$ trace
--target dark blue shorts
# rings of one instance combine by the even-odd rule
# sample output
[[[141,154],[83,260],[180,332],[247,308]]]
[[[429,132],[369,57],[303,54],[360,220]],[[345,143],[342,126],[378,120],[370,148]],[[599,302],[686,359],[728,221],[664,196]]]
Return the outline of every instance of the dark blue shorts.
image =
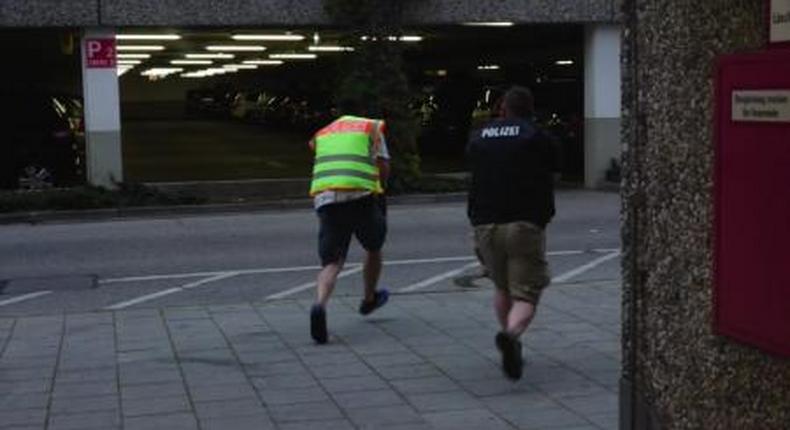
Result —
[[[318,249],[322,267],[346,258],[352,235],[356,237],[363,248],[368,251],[380,251],[385,241],[387,229],[385,211],[385,204],[382,196],[368,196],[363,198],[341,203],[330,204],[320,207],[317,211],[320,221]]]

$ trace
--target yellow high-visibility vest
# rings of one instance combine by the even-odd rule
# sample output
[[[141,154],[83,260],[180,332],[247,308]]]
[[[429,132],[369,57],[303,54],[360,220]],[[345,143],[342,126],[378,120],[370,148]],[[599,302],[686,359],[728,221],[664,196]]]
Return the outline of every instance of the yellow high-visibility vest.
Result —
[[[374,193],[383,193],[372,138],[376,127],[383,127],[383,122],[366,118],[347,116],[343,116],[318,132],[315,138],[315,158],[310,193],[311,197],[326,190],[353,190],[370,191]]]

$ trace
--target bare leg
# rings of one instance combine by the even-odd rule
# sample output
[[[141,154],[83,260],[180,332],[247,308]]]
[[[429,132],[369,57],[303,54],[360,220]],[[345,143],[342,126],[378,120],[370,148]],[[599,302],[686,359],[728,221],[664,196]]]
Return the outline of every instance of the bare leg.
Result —
[[[513,300],[512,305],[507,320],[507,332],[517,337],[520,337],[528,327],[534,317],[536,308],[534,304],[520,300]]]
[[[317,303],[324,307],[326,307],[330,296],[334,289],[338,274],[343,269],[344,260],[342,259],[335,263],[331,263],[323,267],[319,273],[317,279]]]
[[[382,255],[381,251],[367,251],[363,269],[365,301],[372,302],[375,298],[375,293],[377,284],[380,277],[382,266]]]
[[[496,315],[502,331],[507,331],[508,325],[508,317],[512,307],[513,303],[508,293],[498,288],[495,289],[494,304]]]

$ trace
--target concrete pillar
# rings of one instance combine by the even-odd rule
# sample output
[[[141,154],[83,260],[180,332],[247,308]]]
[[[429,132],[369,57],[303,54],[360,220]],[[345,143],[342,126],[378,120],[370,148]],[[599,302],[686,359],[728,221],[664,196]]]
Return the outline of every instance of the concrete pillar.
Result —
[[[620,51],[621,39],[621,29],[620,25],[604,24],[592,24],[585,28],[585,126],[584,134],[585,144],[585,188],[598,188],[604,179],[612,158],[620,160],[621,90]]]
[[[93,185],[113,188],[115,183],[123,180],[120,122],[120,106],[118,80],[115,64],[114,31],[106,29],[89,29],[84,32],[81,43],[82,57],[82,71],[85,117],[86,157],[87,178],[89,183]]]

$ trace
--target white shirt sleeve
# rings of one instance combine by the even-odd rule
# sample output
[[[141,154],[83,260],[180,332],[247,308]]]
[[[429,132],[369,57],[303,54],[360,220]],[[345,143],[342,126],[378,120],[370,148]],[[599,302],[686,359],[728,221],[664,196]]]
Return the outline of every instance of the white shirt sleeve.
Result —
[[[378,150],[376,154],[376,157],[388,160],[390,159],[390,155],[388,149],[386,141],[386,139],[383,134],[381,135],[380,136],[380,143],[378,146]]]

